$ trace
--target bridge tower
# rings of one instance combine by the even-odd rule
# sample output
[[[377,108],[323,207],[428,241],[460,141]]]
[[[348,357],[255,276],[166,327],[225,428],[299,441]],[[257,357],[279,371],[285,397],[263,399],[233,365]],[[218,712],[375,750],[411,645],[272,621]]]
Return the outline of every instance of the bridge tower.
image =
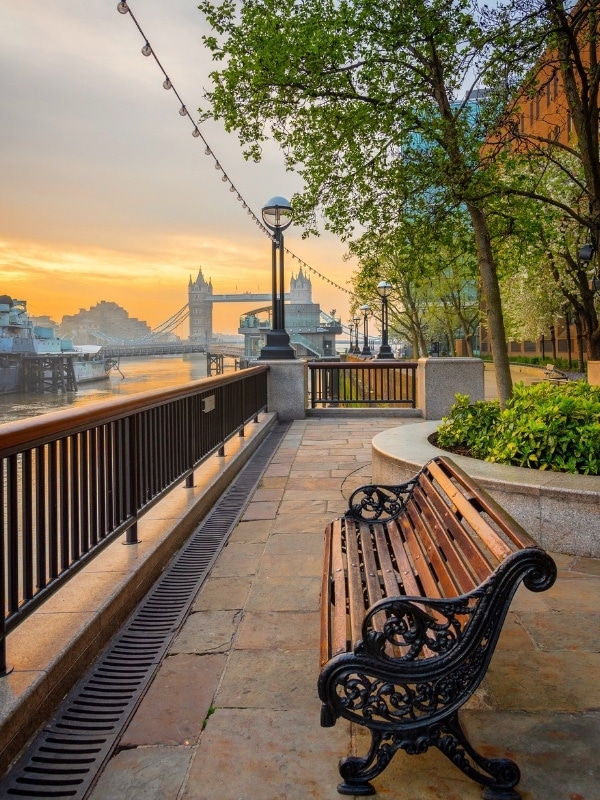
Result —
[[[207,282],[204,277],[200,266],[197,278],[193,283],[190,275],[188,290],[190,334],[190,342],[205,344],[210,347],[212,340],[212,322],[213,292],[212,281]]]

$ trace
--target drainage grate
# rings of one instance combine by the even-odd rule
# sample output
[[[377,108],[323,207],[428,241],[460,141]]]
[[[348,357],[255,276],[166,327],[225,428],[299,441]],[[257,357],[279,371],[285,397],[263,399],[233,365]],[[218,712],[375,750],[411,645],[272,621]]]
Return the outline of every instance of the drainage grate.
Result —
[[[271,432],[143,600],[122,629],[111,641],[96,663],[74,688],[48,723],[0,784],[0,798],[60,799],[81,800],[87,796],[103,766],[110,757],[166,652],[181,626],[198,591],[233,528],[241,516],[253,491],[289,426],[279,424]]]

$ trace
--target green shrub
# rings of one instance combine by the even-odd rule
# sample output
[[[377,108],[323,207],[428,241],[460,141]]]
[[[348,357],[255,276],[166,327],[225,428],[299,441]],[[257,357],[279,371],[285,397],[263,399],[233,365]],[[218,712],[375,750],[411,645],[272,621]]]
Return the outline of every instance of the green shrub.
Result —
[[[497,401],[480,401],[470,405],[468,396],[458,395],[449,416],[443,419],[438,431],[438,443],[441,448],[465,447],[473,457],[493,462],[546,470],[595,475],[600,474],[600,387],[590,387],[584,380],[561,385],[543,382],[527,386],[520,383],[514,386],[513,395],[502,410]]]

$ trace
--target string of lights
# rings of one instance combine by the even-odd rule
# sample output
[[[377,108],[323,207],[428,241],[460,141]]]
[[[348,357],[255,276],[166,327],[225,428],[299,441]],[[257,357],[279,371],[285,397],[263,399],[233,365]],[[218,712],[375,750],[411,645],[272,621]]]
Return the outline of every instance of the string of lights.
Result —
[[[186,105],[172,82],[139,23],[126,0],[121,0],[116,7],[120,14],[129,14],[144,41],[141,51],[144,56],[153,58],[164,77],[163,85],[164,89],[173,93],[180,104],[179,112],[180,116],[188,118],[192,124],[192,137],[200,139],[205,148],[205,155],[213,159],[215,169],[222,173],[221,181],[229,186],[229,191],[234,195],[244,211],[253,219],[259,229],[272,240],[272,235],[258,216],[250,207],[232,181],[216,156],[212,148],[189,112]],[[314,274],[327,283],[339,290],[354,297],[353,292],[328,278],[291,251],[285,247],[285,251],[293,259],[299,262],[301,267]]]

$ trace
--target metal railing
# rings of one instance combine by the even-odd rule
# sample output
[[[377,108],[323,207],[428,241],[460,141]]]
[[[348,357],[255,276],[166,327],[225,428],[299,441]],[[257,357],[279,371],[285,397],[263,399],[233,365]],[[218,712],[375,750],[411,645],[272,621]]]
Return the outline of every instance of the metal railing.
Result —
[[[137,542],[137,519],[181,480],[193,486],[193,469],[211,454],[224,455],[224,443],[235,434],[244,435],[244,427],[267,406],[267,365],[197,381],[175,388],[147,392],[0,425],[0,577],[0,675],[6,672],[6,635],[52,591],[112,539],[124,533],[128,544]]]
[[[416,382],[417,362],[383,361],[327,362],[312,362],[308,363],[309,375],[309,402],[311,408],[324,407],[342,407],[401,406],[416,408]]]

